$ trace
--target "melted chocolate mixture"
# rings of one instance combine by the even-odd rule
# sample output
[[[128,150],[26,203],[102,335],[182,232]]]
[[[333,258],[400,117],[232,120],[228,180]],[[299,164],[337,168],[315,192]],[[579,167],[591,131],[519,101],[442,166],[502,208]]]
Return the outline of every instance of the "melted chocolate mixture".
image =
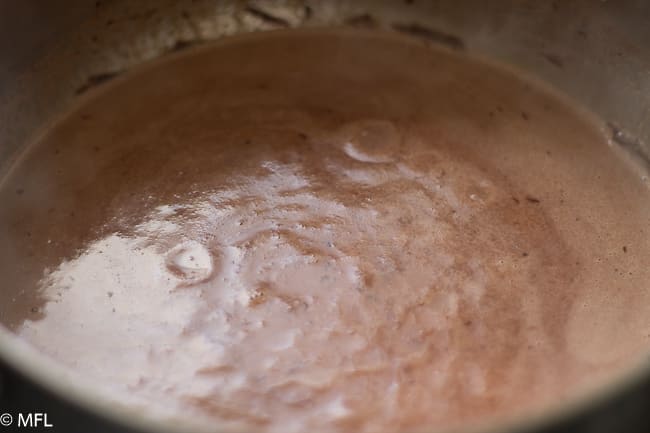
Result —
[[[159,417],[177,418],[218,428],[239,426],[262,432],[332,431],[377,432],[446,429],[534,412],[565,399],[635,364],[650,347],[649,191],[638,172],[616,154],[597,125],[560,98],[519,76],[473,59],[391,35],[337,31],[292,31],[240,37],[148,64],[83,97],[78,106],[54,123],[13,168],[0,189],[0,274],[16,294],[0,307],[3,323],[68,369],[72,380],[82,380],[115,401]]]

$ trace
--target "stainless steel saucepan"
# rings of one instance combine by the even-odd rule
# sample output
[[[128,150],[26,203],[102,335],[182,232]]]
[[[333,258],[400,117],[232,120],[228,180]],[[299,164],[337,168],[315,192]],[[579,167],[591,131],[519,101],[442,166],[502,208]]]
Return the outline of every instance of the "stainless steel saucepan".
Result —
[[[285,28],[347,26],[394,31],[453,49],[499,60],[545,80],[607,121],[612,145],[621,147],[650,169],[650,116],[650,0],[356,0],[260,0],[256,1],[206,0],[0,0],[0,176],[4,173],[27,140],[82,93],[147,60],[189,47],[238,33]],[[26,296],[20,289],[0,282],[0,413],[47,412],[57,431],[78,432],[185,431],[181,425],[168,425],[114,407],[89,390],[83,391],[62,379],[53,366],[13,335],[6,326],[12,308]],[[486,431],[603,432],[650,432],[650,356],[647,364],[586,398],[537,418],[513,425],[491,427]]]

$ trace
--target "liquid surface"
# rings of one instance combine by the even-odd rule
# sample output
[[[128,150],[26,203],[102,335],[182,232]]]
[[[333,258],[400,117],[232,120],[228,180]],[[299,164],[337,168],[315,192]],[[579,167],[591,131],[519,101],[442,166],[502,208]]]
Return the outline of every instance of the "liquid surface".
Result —
[[[519,77],[475,60],[390,35],[323,31],[242,37],[142,67],[89,95],[45,133],[10,173],[0,192],[1,265],[3,280],[16,291],[0,308],[3,323],[67,368],[72,379],[83,380],[119,403],[161,417],[268,432],[327,431],[367,432],[441,430],[518,416],[556,404],[638,362],[650,344],[649,192],[637,174],[616,155],[599,129],[560,99]]]

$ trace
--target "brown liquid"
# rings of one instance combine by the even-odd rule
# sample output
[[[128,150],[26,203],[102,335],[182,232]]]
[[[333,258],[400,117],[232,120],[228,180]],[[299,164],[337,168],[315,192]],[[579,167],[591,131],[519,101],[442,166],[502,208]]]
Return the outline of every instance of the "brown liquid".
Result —
[[[48,130],[11,172],[0,193],[2,277],[24,291],[2,309],[3,319],[27,340],[122,405],[147,408],[147,413],[217,426],[239,425],[267,432],[435,430],[518,416],[550,406],[636,363],[650,346],[649,190],[636,173],[615,154],[598,128],[561,100],[521,78],[474,60],[390,35],[320,31],[243,37],[145,66],[90,96]]]

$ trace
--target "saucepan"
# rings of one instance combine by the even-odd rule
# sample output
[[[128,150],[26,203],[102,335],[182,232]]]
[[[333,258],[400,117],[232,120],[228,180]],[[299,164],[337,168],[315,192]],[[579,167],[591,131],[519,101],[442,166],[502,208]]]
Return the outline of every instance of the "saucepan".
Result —
[[[650,2],[643,0],[499,0],[487,2],[480,0],[240,0],[67,0],[49,1],[27,0],[0,0],[0,174],[5,172],[28,139],[74,101],[80,95],[143,62],[216,39],[240,33],[304,27],[352,27],[395,32],[433,44],[501,61],[547,82],[606,121],[611,145],[619,147],[650,169],[650,163],[650,71]],[[185,431],[182,425],[171,425],[112,406],[88,389],[83,391],[64,380],[51,365],[10,331],[11,310],[26,297],[22,288],[0,284],[0,414],[31,416],[31,426],[55,425],[60,431],[129,432]],[[534,419],[497,427],[495,431],[640,432],[650,429],[650,356],[647,363],[591,394]],[[0,432],[13,428],[2,422]]]

